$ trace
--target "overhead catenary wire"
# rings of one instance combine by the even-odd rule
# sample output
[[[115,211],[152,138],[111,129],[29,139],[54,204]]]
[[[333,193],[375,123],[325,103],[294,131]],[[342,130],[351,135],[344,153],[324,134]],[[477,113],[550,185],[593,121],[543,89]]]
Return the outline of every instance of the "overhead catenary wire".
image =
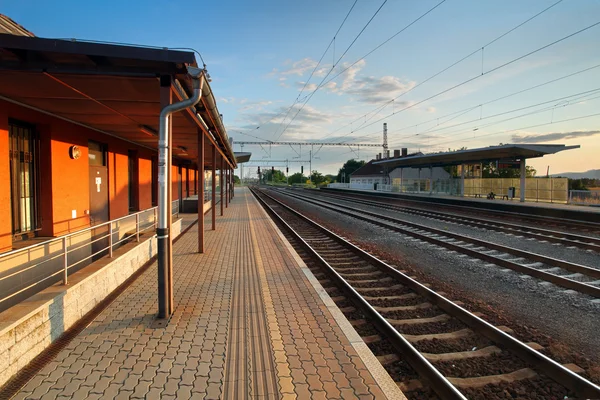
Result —
[[[545,112],[552,111],[558,108],[563,108],[565,107],[577,105],[584,101],[591,101],[600,98],[600,96],[588,97],[583,96],[578,99],[574,99],[566,104],[560,104],[548,107],[538,110],[526,113],[516,116],[492,122],[480,127],[477,127],[474,129],[465,130],[463,129],[452,132],[448,134],[456,133],[451,136],[454,138],[468,134],[470,134],[476,131],[480,131],[481,129],[496,125],[513,120]],[[488,135],[480,135],[475,138],[484,136]],[[442,138],[449,138],[449,136],[445,136]],[[598,94],[597,90],[594,94]],[[590,94],[586,95],[589,96]]]
[[[437,127],[404,138],[431,133],[453,128],[464,125],[517,112],[548,104],[555,103],[559,101],[563,101],[570,99],[567,104],[563,104],[555,105],[523,114],[517,117],[512,117],[498,121],[491,122],[483,125],[477,125],[476,128],[479,129],[494,125],[495,124],[511,120],[517,118],[553,109],[559,106],[572,105],[577,103],[570,103],[576,101],[581,101],[588,96],[598,94],[600,88],[595,88],[595,89],[579,92],[574,94],[553,99],[526,106],[520,107],[514,109],[475,119],[444,127]],[[465,128],[443,133],[449,135],[458,132],[463,132]]]
[[[381,10],[388,0],[384,0],[383,2],[365,25],[342,54],[337,60],[332,67],[317,86],[310,94],[307,98],[302,104],[294,116],[279,135],[276,140],[278,140],[282,136],[305,106],[319,89],[323,84],[323,83],[331,73],[335,67],[343,58],[350,49],[366,29],[378,14]]]
[[[450,113],[444,115],[440,117],[436,117],[422,122],[389,131],[390,134],[404,131],[410,129],[414,129],[420,126],[436,121],[443,120],[444,118],[453,117],[449,120],[442,122],[445,123],[468,112],[476,109],[482,106],[488,105],[544,86],[587,72],[600,67],[600,63],[592,66],[543,82],[539,84],[504,95],[485,102],[481,103]],[[369,133],[365,135],[350,138],[345,143],[375,135],[379,135],[382,133],[379,131]],[[395,141],[402,140],[414,135],[408,135],[392,140]]]
[[[581,116],[573,117],[561,120],[538,124],[522,127],[510,130],[505,130],[487,134],[480,135],[475,139],[478,139],[482,137],[486,137],[514,132],[526,129],[536,128],[538,127],[556,124],[589,118],[597,116],[600,116],[600,113],[592,113],[594,114],[589,114]],[[458,140],[454,140],[443,142],[437,144],[443,144],[452,143],[463,140],[465,139],[460,139]]]
[[[405,107],[398,111],[380,118],[373,122],[360,128],[357,128],[354,132],[361,130],[367,127],[371,126],[392,116],[398,114],[437,97],[456,89],[484,76],[486,76],[503,68],[552,46],[562,42],[597,26],[600,25],[600,21],[579,30],[529,52],[497,66],[485,72],[481,75],[477,75],[462,82],[448,88],[417,102]]]
[[[393,99],[385,102],[380,106],[345,125],[331,132],[324,137],[328,137],[332,134],[351,125],[355,122],[359,121],[369,115],[378,113],[390,104],[402,96],[410,92],[466,60],[484,49],[484,48],[489,46],[498,41],[522,26],[536,18],[562,2],[564,0],[559,0],[547,7],[500,35],[456,61],[412,87]],[[347,136],[355,132],[364,126],[364,124],[358,127],[347,134],[342,136]],[[483,70],[480,76],[484,75]],[[392,116],[395,112],[393,110]]]
[[[348,12],[325,50],[314,68],[311,73],[309,77],[305,82],[297,97],[291,106],[287,110],[286,114],[281,123],[282,124],[284,123],[293,107],[300,101],[300,97],[320,65],[325,56],[333,44],[335,50],[335,40],[351,13],[359,0],[355,0],[353,4]],[[278,127],[275,132],[276,135],[279,128]],[[335,58],[335,51],[333,53]],[[278,138],[281,136],[279,134]]]

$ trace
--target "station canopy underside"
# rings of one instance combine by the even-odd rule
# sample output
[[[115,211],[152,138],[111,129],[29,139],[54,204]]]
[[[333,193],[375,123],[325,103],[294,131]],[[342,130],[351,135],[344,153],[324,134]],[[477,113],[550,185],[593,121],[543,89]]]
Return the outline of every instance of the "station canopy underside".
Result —
[[[537,158],[567,150],[579,148],[579,145],[568,146],[561,144],[507,144],[505,145],[493,146],[482,148],[418,155],[405,157],[400,157],[385,159],[373,163],[390,169],[397,168],[419,168],[468,164],[491,162],[498,160],[518,160],[532,158]]]
[[[0,99],[30,108],[154,150],[158,149],[159,116],[161,109],[161,76],[170,76],[172,102],[177,102],[188,98],[193,92],[191,79],[187,73],[187,66],[198,66],[193,52],[155,48],[129,46],[0,34]],[[236,162],[228,137],[221,120],[209,83],[205,81],[201,101],[194,107],[172,115],[173,157],[195,166],[198,156],[199,129],[205,131],[204,161],[205,167],[211,166],[211,145],[215,146],[231,167],[236,167]]]

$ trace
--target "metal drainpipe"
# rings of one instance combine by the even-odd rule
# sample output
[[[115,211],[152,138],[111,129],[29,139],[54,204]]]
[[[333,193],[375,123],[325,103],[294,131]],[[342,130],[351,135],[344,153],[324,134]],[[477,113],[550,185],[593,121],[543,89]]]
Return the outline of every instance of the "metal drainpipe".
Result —
[[[186,100],[165,106],[160,113],[158,168],[158,212],[157,241],[159,281],[159,318],[168,318],[166,304],[162,304],[165,298],[166,287],[167,283],[161,281],[161,276],[164,276],[164,272],[169,269],[168,251],[170,232],[170,228],[167,223],[171,205],[167,204],[168,194],[168,186],[166,182],[167,162],[169,138],[168,121],[169,117],[174,113],[196,105],[200,100],[205,79],[204,72],[202,69],[194,67],[188,67],[188,74],[192,77],[193,83],[193,96]]]

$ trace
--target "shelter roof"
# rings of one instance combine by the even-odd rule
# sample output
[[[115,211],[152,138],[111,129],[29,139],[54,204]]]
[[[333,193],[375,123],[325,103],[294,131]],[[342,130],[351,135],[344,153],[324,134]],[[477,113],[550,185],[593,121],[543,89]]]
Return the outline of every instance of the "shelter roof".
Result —
[[[16,22],[6,15],[0,14],[0,33],[5,33],[15,35],[34,37],[35,35]]]
[[[50,39],[9,34],[0,34],[0,99],[33,109],[148,148],[157,149],[158,143],[157,136],[161,103],[161,82],[169,88],[166,92],[175,102],[188,98],[193,92],[191,79],[187,72],[187,66],[198,66],[193,52],[160,48],[89,42],[76,40]],[[200,104],[172,115],[174,157],[194,164],[197,159],[199,130],[205,131],[204,140],[215,145],[231,166],[236,167],[235,157],[214,98],[207,74]],[[211,165],[210,146],[205,146],[205,165]]]
[[[383,174],[384,170],[383,166],[374,164],[374,160],[372,160],[367,163],[355,171],[351,175],[352,177],[371,176],[380,176]]]
[[[248,152],[234,152],[235,157],[238,164],[243,163],[250,161],[250,158],[252,153]]]
[[[486,162],[500,160],[516,160],[541,157],[545,155],[557,153],[561,151],[579,148],[579,145],[568,146],[561,144],[507,144],[505,145],[493,146],[482,148],[418,155],[374,161],[374,164],[390,168],[405,167],[422,167],[455,165]]]

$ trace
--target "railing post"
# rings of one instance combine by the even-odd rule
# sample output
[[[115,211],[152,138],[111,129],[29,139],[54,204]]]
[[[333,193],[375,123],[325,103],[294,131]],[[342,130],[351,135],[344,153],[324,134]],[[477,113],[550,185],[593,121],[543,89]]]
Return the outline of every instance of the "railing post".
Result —
[[[67,236],[63,237],[63,265],[64,269],[63,274],[63,285],[67,285],[68,283],[68,263],[67,242]]]
[[[109,257],[112,258],[113,256],[113,233],[112,222],[109,222]]]
[[[139,242],[140,240],[140,224],[139,213],[136,213],[136,241]]]

